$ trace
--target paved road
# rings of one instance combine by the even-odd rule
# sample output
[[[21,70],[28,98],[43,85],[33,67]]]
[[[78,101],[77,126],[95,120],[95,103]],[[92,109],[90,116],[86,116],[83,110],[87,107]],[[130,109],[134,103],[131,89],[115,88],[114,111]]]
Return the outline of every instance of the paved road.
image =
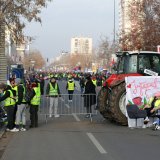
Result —
[[[25,132],[11,133],[7,133],[8,139],[5,151],[1,159],[4,160],[48,160],[52,159],[59,160],[124,160],[144,160],[159,159],[160,133],[160,131],[153,131],[150,129],[134,129],[132,130],[126,127],[118,126],[109,122],[105,120],[99,115],[93,117],[93,122],[91,123],[89,119],[84,118],[84,115],[76,115],[72,116],[62,116],[59,118],[55,118],[49,119],[46,125],[43,116],[39,116],[39,128],[31,129]],[[1,140],[0,144],[2,144]]]
[[[160,132],[153,131],[150,129],[136,129],[132,130],[125,127],[115,125],[103,120],[100,116],[94,117],[93,121],[92,123],[86,119],[82,116],[78,116],[81,121],[77,122],[75,118],[71,116],[62,116],[57,119],[54,118],[49,120],[47,124],[41,122],[39,128],[34,129],[30,129],[26,132],[15,133],[12,138],[3,155],[2,160],[48,160],[52,159],[59,160],[96,160],[133,160],[144,160],[159,159]]]

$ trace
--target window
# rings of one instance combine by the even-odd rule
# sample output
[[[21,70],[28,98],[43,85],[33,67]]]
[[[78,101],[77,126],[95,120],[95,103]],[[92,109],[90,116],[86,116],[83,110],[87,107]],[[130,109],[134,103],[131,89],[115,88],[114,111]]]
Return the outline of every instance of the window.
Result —
[[[160,55],[148,54],[149,55],[144,54],[146,55],[140,55],[139,58],[139,70],[142,72],[144,72],[144,69],[148,69],[158,73],[160,73]]]
[[[124,71],[124,59],[125,58],[121,57],[120,56],[119,61],[118,67],[119,73],[123,73]]]
[[[136,73],[137,71],[137,55],[128,55],[126,59],[126,68],[125,66],[126,70],[126,73]]]

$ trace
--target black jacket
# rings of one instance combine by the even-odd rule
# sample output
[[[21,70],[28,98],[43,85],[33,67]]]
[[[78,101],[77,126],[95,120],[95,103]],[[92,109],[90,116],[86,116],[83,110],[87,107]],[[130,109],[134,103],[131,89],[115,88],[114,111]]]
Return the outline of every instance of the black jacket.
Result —
[[[96,104],[96,93],[95,86],[91,80],[90,80],[86,83],[85,87],[84,96],[84,105],[85,107],[89,107],[95,104]]]
[[[20,105],[21,104],[25,104],[25,102],[22,102],[24,95],[24,86],[21,84],[19,84],[18,87],[18,100],[17,104]]]

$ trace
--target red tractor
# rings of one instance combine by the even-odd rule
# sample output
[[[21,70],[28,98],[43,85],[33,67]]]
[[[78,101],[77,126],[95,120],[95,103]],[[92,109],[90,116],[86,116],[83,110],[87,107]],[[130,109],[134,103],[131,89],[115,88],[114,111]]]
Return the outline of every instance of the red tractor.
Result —
[[[146,51],[137,51],[132,52],[130,51],[126,51],[124,52],[120,52],[116,53],[117,61],[117,62],[114,68],[115,72],[115,73],[110,76],[106,81],[103,86],[98,95],[97,104],[100,112],[103,116],[103,117],[112,121],[114,121],[122,125],[127,125],[126,110],[126,106],[125,102],[126,96],[125,81],[125,77],[132,76],[145,76],[147,75],[156,76],[160,75],[160,53],[156,52]]]

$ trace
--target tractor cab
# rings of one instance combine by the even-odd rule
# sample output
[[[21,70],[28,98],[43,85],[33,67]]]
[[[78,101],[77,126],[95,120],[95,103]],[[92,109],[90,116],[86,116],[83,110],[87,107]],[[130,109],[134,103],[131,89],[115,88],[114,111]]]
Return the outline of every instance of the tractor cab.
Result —
[[[116,74],[130,74],[138,73],[143,75],[147,75],[156,76],[160,75],[160,54],[156,52],[145,51],[135,52],[131,52],[127,51],[129,52],[120,52],[116,53],[117,57],[117,63],[116,70]]]

